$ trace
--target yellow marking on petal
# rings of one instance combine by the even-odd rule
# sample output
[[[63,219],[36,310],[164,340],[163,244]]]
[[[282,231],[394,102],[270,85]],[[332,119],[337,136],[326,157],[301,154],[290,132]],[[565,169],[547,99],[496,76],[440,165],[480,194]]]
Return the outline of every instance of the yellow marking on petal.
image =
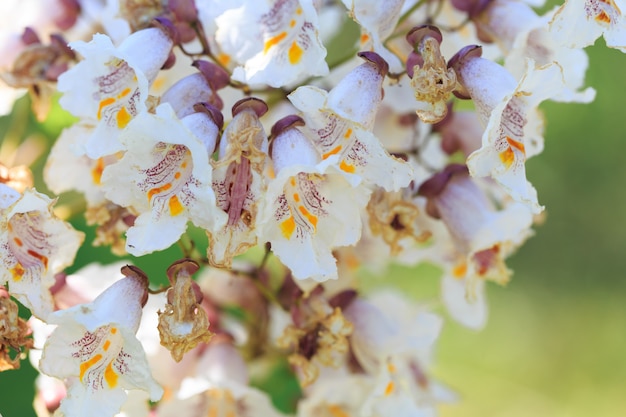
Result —
[[[289,24],[292,29],[296,24],[296,21],[297,20],[293,19],[289,22],[291,23]]]
[[[107,366],[104,373],[104,377],[106,381],[110,388],[115,388],[117,385],[119,376],[112,367],[113,361],[111,361]]]
[[[173,195],[169,200],[169,207],[170,213],[172,216],[176,216],[182,213],[184,209],[184,207],[181,203],[176,195]]]
[[[22,265],[19,262],[10,270],[14,281],[20,281],[24,275],[25,271]]]
[[[519,141],[517,141],[507,136],[506,139],[509,145],[513,148],[517,149],[523,153],[525,156],[525,147],[523,143]]]
[[[349,164],[344,160],[342,160],[340,164],[340,169],[348,173],[354,173],[356,170],[354,165],[350,164]]]
[[[293,177],[291,177],[290,180],[290,184],[293,186],[297,185],[296,184],[295,178]]]
[[[384,395],[387,396],[388,396],[393,393],[395,387],[393,381],[390,381],[387,385],[385,389]]]
[[[110,329],[110,333],[112,334],[116,334],[117,332],[117,328],[114,327]]]
[[[301,201],[300,200],[300,197],[298,193],[294,193],[293,195],[293,199],[297,202]]]
[[[175,179],[179,179],[181,177],[181,173],[180,172],[176,172],[174,176]]]
[[[15,237],[14,239],[13,237],[14,242],[19,246],[23,246],[23,242],[17,237]]]
[[[609,15],[604,11],[601,11],[594,19],[599,22],[610,24],[611,23],[611,19]]]
[[[515,157],[513,150],[509,147],[504,151],[499,153],[499,157],[502,163],[504,164],[507,169],[510,168],[514,161]]]
[[[98,110],[97,115],[97,119],[100,120],[101,120],[102,114],[102,110],[106,107],[112,104],[116,101],[114,98],[107,98],[100,101]]]
[[[104,159],[101,157],[96,160],[96,163],[94,167],[91,171],[92,179],[94,183],[94,184],[99,185],[101,184],[101,178],[104,168]]]
[[[312,214],[303,206],[298,206],[298,208],[302,215],[306,217],[311,225],[312,225],[315,229],[318,221],[318,217]]]
[[[264,42],[264,49],[263,53],[266,54],[269,50],[271,48],[283,40],[287,37],[287,32],[284,32],[284,31]]]
[[[111,344],[112,343],[108,340],[106,340],[103,346],[103,350],[106,351],[108,350]]]
[[[208,412],[207,417],[218,417],[218,410],[217,405],[213,404],[212,404],[209,409]]]
[[[35,251],[31,250],[27,250],[27,253],[31,256],[39,260],[46,269],[47,269],[48,265],[48,259],[46,256],[42,255]]]
[[[289,218],[282,222],[281,222],[279,226],[283,235],[286,239],[290,239],[294,231],[296,226],[295,223],[293,216],[290,216]]]
[[[158,91],[163,89],[163,88],[166,84],[167,78],[163,76],[158,76],[152,84],[152,87],[153,89]]]
[[[323,159],[326,159],[332,155],[337,154],[342,150],[342,145],[339,145],[328,152],[322,155]]]
[[[348,139],[352,134],[353,130],[350,128],[348,128],[345,133],[344,136],[345,139]]]
[[[82,383],[82,381],[84,376],[87,370],[102,359],[102,355],[101,354],[97,354],[92,357],[92,358],[85,362],[83,362],[80,366],[80,372],[79,377]]]
[[[394,373],[396,372],[396,368],[393,363],[390,362],[387,364],[388,372],[393,374]]]
[[[462,279],[466,276],[467,272],[467,266],[466,262],[462,262],[454,267],[452,270],[452,274],[454,278],[458,279]]]
[[[154,195],[159,194],[170,189],[173,186],[169,183],[167,183],[163,185],[164,186],[154,188],[148,191],[147,195],[148,197],[149,202],[150,201]]]
[[[127,87],[123,90],[122,91],[117,97],[119,99],[120,99],[128,95],[131,91],[131,89]]]
[[[181,168],[184,168],[182,169],[186,168],[187,164],[187,162],[185,161],[181,163]]]
[[[129,123],[132,118],[131,114],[128,112],[125,106],[123,106],[118,112],[116,117],[117,125],[119,129],[123,129]]]
[[[231,56],[225,53],[219,53],[217,57],[218,62],[224,66],[228,66],[231,60]]]
[[[303,14],[302,13],[302,10],[299,6],[296,10],[296,14],[299,15]]]
[[[303,54],[303,49],[298,45],[296,41],[294,41],[288,51],[289,62],[293,65],[297,64],[301,59]]]
[[[333,404],[327,406],[327,408],[332,417],[350,417],[350,415],[343,410],[340,406]]]
[[[368,34],[364,33],[360,35],[360,42],[361,44],[365,44],[370,38]]]

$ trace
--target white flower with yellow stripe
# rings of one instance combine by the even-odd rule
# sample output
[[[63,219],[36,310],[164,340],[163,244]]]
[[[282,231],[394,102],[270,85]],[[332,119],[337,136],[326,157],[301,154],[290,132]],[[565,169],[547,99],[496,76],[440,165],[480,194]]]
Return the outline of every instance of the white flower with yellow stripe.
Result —
[[[317,13],[311,0],[278,0],[268,1],[246,0],[241,7],[227,11],[216,19],[217,26],[216,39],[225,57],[230,57],[243,65],[234,69],[232,79],[250,84],[267,84],[273,87],[285,86],[307,76],[319,76],[328,74],[328,67],[325,61],[326,51],[319,38]]]
[[[92,303],[79,305],[56,312],[49,317],[49,323],[58,325],[45,344],[39,366],[41,372],[66,381],[67,395],[60,405],[61,416],[112,416],[119,412],[128,395],[126,390],[141,390],[149,393],[150,400],[158,401],[164,392],[151,375],[143,348],[135,335],[140,323],[143,306],[147,299],[147,278],[136,269],[128,266],[121,270],[127,277],[116,282],[96,298]]]
[[[136,117],[119,139],[128,150],[118,162],[106,167],[102,175],[102,186],[107,198],[122,207],[131,207],[139,213],[133,225],[127,232],[126,250],[137,257],[158,250],[165,249],[178,240],[186,228],[188,221],[192,221],[196,226],[211,229],[225,223],[226,215],[217,209],[215,195],[211,187],[212,169],[209,160],[215,146],[219,128],[208,113],[194,113],[179,121],[170,105],[166,103],[158,107],[155,114],[144,113]]]
[[[296,279],[312,278],[318,281],[337,278],[336,261],[332,253],[334,248],[356,244],[361,235],[360,211],[367,203],[370,192],[366,187],[353,187],[345,178],[342,172],[334,166],[337,156],[323,161],[311,143],[297,127],[304,123],[298,116],[288,116],[277,123],[273,130],[272,156],[276,178],[270,182],[259,222],[259,240],[270,242],[273,253],[291,270]]]
[[[482,48],[475,46],[469,46],[464,48],[451,59],[449,65],[455,69],[462,90],[455,92],[458,96],[472,99],[476,107],[476,112],[482,124],[486,127],[482,139],[482,146],[468,157],[467,164],[472,177],[485,177],[489,176],[499,183],[514,200],[524,203],[536,214],[544,209],[537,201],[537,192],[526,178],[525,160],[543,151],[543,119],[538,108],[540,103],[561,93],[565,87],[562,69],[558,64],[552,63],[538,67],[529,58],[526,63],[526,71],[518,82],[505,68],[494,62],[480,57]]]
[[[73,263],[76,254],[84,238],[84,234],[73,229],[71,225],[56,217],[51,210],[55,200],[28,188],[21,196],[17,191],[0,206],[2,217],[0,221],[0,285],[8,283],[11,294],[32,311],[34,315],[43,320],[54,310],[54,303],[49,289],[54,283],[54,275]],[[0,192],[4,189],[13,190],[1,183]],[[10,202],[9,207],[2,206]]]
[[[135,116],[147,109],[145,103],[148,96],[148,90],[168,56],[172,46],[172,41],[164,31],[158,28],[149,28],[133,33],[116,48],[108,36],[96,33],[90,42],[77,41],[69,45],[85,59],[61,75],[58,80],[58,89],[63,95],[60,99],[61,106],[76,116],[93,123],[96,127],[85,145],[84,152],[91,158],[96,159],[102,156],[112,154],[123,149],[117,138],[119,134]],[[146,45],[151,46],[146,50]]]
[[[362,52],[358,55],[367,61],[354,69],[341,80],[330,92],[311,86],[300,87],[288,96],[293,105],[301,111],[307,128],[312,134],[313,145],[324,161],[335,155],[339,169],[354,186],[362,182],[368,186],[378,185],[388,191],[397,190],[408,185],[411,181],[413,172],[410,165],[388,154],[375,135],[371,132],[378,109],[382,100],[382,83],[388,71],[387,63],[375,52]]]

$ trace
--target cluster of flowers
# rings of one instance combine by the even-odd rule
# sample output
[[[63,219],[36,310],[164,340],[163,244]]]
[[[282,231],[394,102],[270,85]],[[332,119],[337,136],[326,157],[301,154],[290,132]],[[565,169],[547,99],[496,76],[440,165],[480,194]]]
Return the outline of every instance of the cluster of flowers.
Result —
[[[506,282],[511,274],[504,262],[530,235],[543,209],[525,173],[525,160],[543,150],[543,119],[537,105],[543,101],[590,102],[596,92],[583,86],[588,57],[582,49],[603,35],[608,46],[626,51],[626,25],[617,0],[571,0],[541,16],[532,9],[538,2],[509,0],[342,0],[169,0],[71,0],[6,2],[7,7],[34,7],[27,30],[3,33],[3,79],[9,87],[29,89],[37,115],[44,119],[53,91],[60,91],[60,105],[79,120],[62,133],[50,151],[44,174],[45,183],[56,195],[74,189],[85,195],[87,222],[97,228],[96,245],[109,245],[115,255],[147,256],[179,243],[184,254],[167,269],[168,293],[151,290],[149,277],[136,266],[91,264],[73,275],[66,275],[85,236],[53,213],[54,199],[35,191],[29,168],[0,166],[0,370],[19,367],[20,351],[29,350],[32,363],[41,372],[35,404],[38,415],[279,416],[267,393],[249,385],[251,371],[264,372],[285,357],[303,389],[292,407],[297,416],[432,416],[439,402],[453,401],[453,394],[427,374],[443,319],[395,292],[364,294],[359,289],[359,275],[366,269],[381,271],[391,261],[414,265],[428,260],[443,269],[441,296],[450,316],[470,328],[482,328],[487,316],[485,281]],[[206,257],[189,241],[188,222],[205,232],[209,242]],[[260,264],[238,257],[257,245],[266,252]],[[12,296],[33,313],[28,323],[20,318]],[[8,29],[26,22],[5,23]]]

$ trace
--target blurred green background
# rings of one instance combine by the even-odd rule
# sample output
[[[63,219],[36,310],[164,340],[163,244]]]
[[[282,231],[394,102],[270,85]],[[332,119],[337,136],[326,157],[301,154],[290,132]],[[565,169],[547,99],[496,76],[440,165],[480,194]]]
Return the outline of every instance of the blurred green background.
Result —
[[[469,331],[452,322],[447,322],[437,348],[435,374],[439,380],[458,392],[459,404],[442,406],[441,416],[555,417],[626,416],[626,280],[626,194],[624,190],[626,182],[626,147],[624,95],[626,91],[626,55],[606,48],[600,40],[597,46],[588,49],[591,61],[586,83],[598,91],[596,101],[589,105],[547,103],[543,105],[547,122],[545,153],[527,162],[528,177],[538,190],[540,202],[547,207],[547,221],[508,263],[516,273],[507,288],[489,285],[490,318],[487,328],[480,332]],[[0,373],[0,413],[5,417],[32,417],[33,380],[35,373],[25,360],[22,370]],[[414,270],[395,268],[388,279],[418,298],[429,301],[436,297],[438,285],[431,268],[424,267]],[[61,125],[52,119],[37,128],[31,124],[16,132],[15,119],[1,118],[0,137],[8,141],[7,133],[34,137],[36,142],[57,134]],[[87,248],[79,256],[106,261],[107,251]],[[28,113],[28,103],[24,99],[18,105],[14,117]]]

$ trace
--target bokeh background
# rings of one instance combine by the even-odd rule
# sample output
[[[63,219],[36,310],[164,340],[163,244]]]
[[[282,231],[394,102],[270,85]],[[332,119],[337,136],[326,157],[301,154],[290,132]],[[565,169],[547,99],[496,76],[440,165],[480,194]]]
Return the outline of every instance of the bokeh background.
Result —
[[[540,202],[547,207],[546,222],[508,263],[515,272],[513,279],[506,287],[489,286],[490,320],[483,332],[473,332],[447,320],[437,348],[434,375],[459,394],[459,403],[440,407],[442,417],[528,417],[617,417],[626,415],[626,189],[626,76],[626,54],[605,48],[601,39],[595,46],[587,49],[591,60],[586,84],[597,88],[597,99],[590,105],[547,103],[543,105],[547,122],[545,152],[527,162],[528,177],[538,190]],[[18,101],[12,116],[0,118],[0,137],[3,147],[28,139],[29,146],[19,149],[25,154],[33,154],[39,146],[54,139],[68,118],[57,108],[45,123],[39,125],[31,118],[28,100]],[[5,417],[33,417],[34,371],[25,360],[21,370],[0,373],[0,413]],[[367,286],[371,288],[392,283],[418,299],[430,303],[437,302],[438,276],[433,268],[423,266],[415,269],[394,267],[384,280],[369,279]],[[105,262],[112,259],[107,250],[84,247],[79,254],[79,265],[94,260]],[[139,267],[163,269],[168,265],[147,265],[138,260]],[[35,161],[34,168],[40,170],[44,160],[40,157]],[[79,219],[73,223],[83,228]]]

